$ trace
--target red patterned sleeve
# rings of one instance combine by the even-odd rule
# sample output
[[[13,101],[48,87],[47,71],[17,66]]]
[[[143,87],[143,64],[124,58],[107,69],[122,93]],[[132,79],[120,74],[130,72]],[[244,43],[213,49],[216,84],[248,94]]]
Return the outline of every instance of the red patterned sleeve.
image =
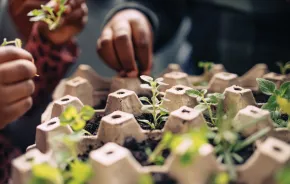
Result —
[[[37,68],[37,73],[39,76],[35,78],[35,86],[34,99],[34,103],[42,103],[41,99],[44,99],[50,95],[51,95],[54,89],[58,83],[64,76],[70,66],[75,62],[78,55],[79,55],[79,51],[75,40],[72,40],[62,45],[56,45],[52,43],[42,36],[38,31],[38,25],[39,24],[35,23],[32,30],[30,37],[26,45],[26,50],[28,51],[33,55],[35,64]]]

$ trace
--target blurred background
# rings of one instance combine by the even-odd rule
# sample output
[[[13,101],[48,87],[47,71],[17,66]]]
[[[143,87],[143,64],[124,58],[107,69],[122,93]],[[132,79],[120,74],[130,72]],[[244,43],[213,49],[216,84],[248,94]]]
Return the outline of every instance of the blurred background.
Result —
[[[111,8],[121,2],[123,0],[87,0],[87,4],[89,9],[89,19],[88,23],[82,33],[78,37],[78,42],[81,49],[81,54],[79,58],[77,63],[71,68],[67,75],[71,75],[76,69],[79,64],[87,64],[93,67],[99,74],[103,76],[108,77],[115,75],[115,72],[106,66],[99,58],[96,53],[96,43],[101,31],[101,26],[106,15]],[[182,23],[178,33],[171,41],[172,43],[167,45],[167,47],[163,48],[160,52],[155,55],[154,62],[154,66],[152,74],[155,75],[160,73],[167,67],[168,63],[181,63],[187,60],[187,56],[188,57],[191,50],[191,47],[184,39],[188,32],[191,26],[191,23],[189,19],[184,19]]]

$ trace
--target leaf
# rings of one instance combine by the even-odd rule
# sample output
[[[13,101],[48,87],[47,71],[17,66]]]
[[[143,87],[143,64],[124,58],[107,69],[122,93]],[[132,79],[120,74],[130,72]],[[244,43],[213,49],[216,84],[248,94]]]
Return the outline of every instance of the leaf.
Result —
[[[269,128],[271,127],[267,127],[265,128],[264,128],[255,133],[248,137],[244,140],[238,144],[234,147],[234,151],[237,152],[243,149],[249,145],[253,143],[257,140],[264,136],[268,133],[269,133],[271,129]]]
[[[244,160],[241,156],[235,153],[232,153],[232,157],[239,163],[242,163]]]
[[[61,116],[64,120],[68,121],[74,118],[77,114],[78,113],[76,107],[72,106],[68,106],[70,107],[67,107],[61,115]]]
[[[188,95],[194,97],[202,97],[203,95],[201,91],[194,89],[189,89],[191,90],[187,90],[186,93]]]
[[[286,99],[279,96],[277,96],[277,104],[278,104],[280,108],[283,113],[288,113],[286,114],[290,115],[290,101],[289,101]]]
[[[156,83],[161,82],[165,80],[162,78],[158,78],[154,81],[158,82]]]
[[[162,122],[166,122],[168,120],[168,116],[162,116],[161,119]]]
[[[140,78],[144,81],[149,82],[149,83],[153,81],[153,78],[149,76],[143,75],[141,75]]]
[[[207,109],[207,105],[203,104],[199,104],[195,106],[194,109],[195,110],[202,112],[206,110]]]
[[[44,163],[45,164],[41,164],[33,165],[32,168],[32,172],[33,178],[31,184],[36,184],[35,181],[43,181],[43,183],[48,182],[52,184],[63,184],[64,182],[61,173],[57,168],[53,167],[48,164]]]
[[[31,22],[37,22],[43,20],[45,17],[45,15],[40,15],[33,17],[29,19]]]
[[[139,119],[136,121],[144,123],[148,125],[153,129],[155,129],[154,123],[151,123],[150,121],[142,119]]]
[[[191,152],[185,152],[180,158],[180,160],[181,164],[186,165],[190,164],[192,162],[192,158],[193,156]]]
[[[261,78],[257,78],[256,80],[258,84],[259,88],[261,92],[267,95],[272,95],[274,92],[276,88],[276,86],[274,82]]]
[[[141,101],[145,101],[149,103],[150,102],[151,103],[148,98],[149,97],[140,97],[139,100]]]
[[[88,182],[89,180],[93,175],[92,169],[90,165],[89,164],[78,161],[75,161],[70,164],[71,171],[70,169],[70,172],[72,177],[69,183],[78,184],[84,184]]]
[[[93,118],[94,114],[95,114],[95,110],[91,107],[86,105],[86,106],[83,107],[80,112],[80,115],[83,120],[87,121]]]
[[[228,184],[230,183],[230,179],[228,173],[224,172],[220,173],[216,175],[214,180],[214,184]]]
[[[268,99],[267,103],[262,106],[262,109],[266,109],[272,111],[274,111],[279,107],[276,101],[276,96],[272,96]]]
[[[280,87],[280,95],[284,98],[288,100],[290,100],[290,82],[284,82]]]
[[[138,184],[154,184],[154,182],[152,176],[149,174],[143,174],[140,176],[140,180],[139,178]]]
[[[141,84],[140,87],[144,89],[150,89],[151,91],[152,87],[150,86],[149,85],[149,84]]]
[[[85,127],[86,123],[84,120],[80,119],[76,120],[73,124],[72,122],[71,126],[74,131],[80,131]]]
[[[290,174],[289,176],[290,171],[290,167],[288,166],[287,166],[283,168],[278,171],[275,177],[275,178],[277,182],[277,184],[289,184],[290,182]]]

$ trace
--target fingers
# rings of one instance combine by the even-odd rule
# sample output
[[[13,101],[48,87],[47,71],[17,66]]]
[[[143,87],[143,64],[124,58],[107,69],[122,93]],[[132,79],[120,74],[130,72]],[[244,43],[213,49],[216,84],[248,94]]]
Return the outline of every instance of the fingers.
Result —
[[[23,81],[30,79],[34,77],[36,73],[36,69],[35,65],[31,62],[26,60],[15,60],[15,61],[4,63],[0,65],[0,83],[3,84],[10,84]]]
[[[27,80],[15,84],[9,85],[0,85],[0,95],[2,98],[1,100],[0,98],[1,104],[8,105],[30,96],[33,94],[35,87],[34,82],[31,80]],[[4,97],[6,98],[3,98]]]
[[[97,45],[97,51],[99,55],[109,66],[110,67],[118,72],[122,70],[122,68],[117,58],[117,55],[114,48],[113,43],[113,32],[111,28],[105,28],[101,36],[98,41]]]
[[[132,37],[131,29],[130,25],[128,21],[123,21],[117,23],[112,26],[113,34],[114,47],[116,51],[117,55],[122,67],[128,75],[132,75],[130,77],[137,76],[138,72],[137,66],[135,61],[133,44],[132,41],[131,37]]]
[[[0,112],[1,118],[0,128],[2,128],[7,124],[14,121],[26,113],[32,106],[32,99],[31,97],[27,97],[27,98],[22,99],[10,105],[0,108]]]
[[[82,23],[82,19],[85,17],[87,17],[88,11],[88,9],[85,3],[84,3],[82,4],[81,5],[81,6],[74,10],[72,10],[72,12],[66,16],[65,20],[65,24],[77,24]]]
[[[12,46],[7,46],[3,47],[0,47],[0,63],[3,63],[15,60],[23,59],[26,60],[33,62],[33,58],[31,54],[23,49]]]
[[[153,50],[152,41],[152,35],[151,28],[148,26],[144,26],[149,24],[145,22],[144,21],[135,19],[130,22],[132,30],[132,36],[134,45],[135,53],[135,54],[140,65],[140,70],[141,74],[144,74],[149,75],[150,71],[152,67]]]

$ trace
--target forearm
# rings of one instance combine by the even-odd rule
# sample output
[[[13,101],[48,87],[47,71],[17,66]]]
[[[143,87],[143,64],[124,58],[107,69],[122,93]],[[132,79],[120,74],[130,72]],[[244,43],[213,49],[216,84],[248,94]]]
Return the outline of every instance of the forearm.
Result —
[[[70,66],[75,62],[79,52],[75,41],[72,40],[64,44],[60,45],[55,45],[50,42],[40,35],[37,29],[37,23],[33,27],[32,32],[27,43],[26,48],[33,56],[35,64],[37,68],[37,73],[39,76],[35,78],[35,82],[34,103],[42,103],[41,99],[46,99],[45,97],[51,95],[56,86],[59,82],[64,76]]]
[[[127,0],[124,2],[117,6],[110,11],[105,20],[105,23],[109,21],[117,12],[127,9],[135,9],[141,11],[148,19],[152,26],[154,35],[154,49],[155,51],[161,48],[165,44],[176,34],[180,24],[184,16],[185,12],[185,0],[176,1],[174,0],[170,0],[166,1],[166,6],[163,1],[159,0],[150,1],[142,0]]]

